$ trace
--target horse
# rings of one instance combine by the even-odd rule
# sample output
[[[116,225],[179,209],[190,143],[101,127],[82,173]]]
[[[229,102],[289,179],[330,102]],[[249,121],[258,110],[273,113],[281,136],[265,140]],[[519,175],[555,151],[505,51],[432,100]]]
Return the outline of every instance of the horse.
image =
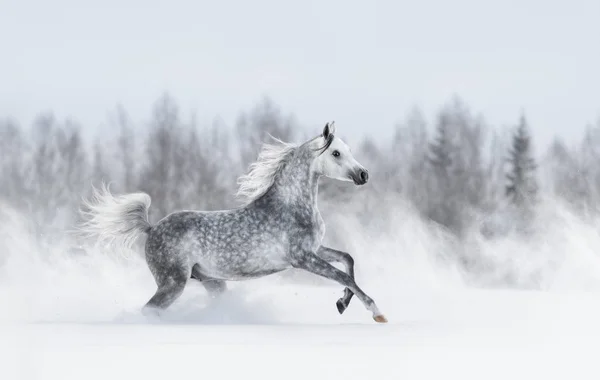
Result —
[[[335,135],[335,124],[327,122],[320,134],[301,144],[287,143],[275,138],[275,143],[263,143],[256,162],[250,164],[248,173],[239,177],[237,196],[247,199],[240,207],[222,210],[200,211],[181,210],[171,213],[152,226],[147,215],[152,199],[144,192],[114,195],[105,187],[99,190],[92,187],[92,200],[82,200],[88,211],[80,210],[84,217],[81,227],[83,233],[95,236],[99,240],[130,248],[142,233],[147,235],[145,246],[145,259],[157,285],[157,290],[142,308],[142,312],[157,314],[166,309],[182,294],[189,278],[200,281],[211,295],[218,295],[227,289],[226,282],[258,278],[293,268],[299,269],[334,281],[345,287],[343,295],[336,303],[339,314],[343,314],[355,294],[377,323],[386,323],[387,319],[379,310],[375,302],[356,284],[354,274],[354,261],[351,254],[321,245],[325,232],[325,225],[317,206],[318,183],[321,176],[325,176],[336,180],[353,182],[357,186],[366,184],[369,178],[368,171],[354,158],[348,145]],[[333,261],[345,265],[345,272],[333,266]]]

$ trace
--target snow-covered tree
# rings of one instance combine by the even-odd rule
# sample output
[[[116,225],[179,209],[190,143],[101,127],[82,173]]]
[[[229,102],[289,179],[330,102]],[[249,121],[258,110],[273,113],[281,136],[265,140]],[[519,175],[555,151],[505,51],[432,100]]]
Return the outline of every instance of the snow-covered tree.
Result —
[[[505,192],[514,205],[520,208],[527,206],[534,202],[538,189],[536,177],[536,171],[537,165],[533,156],[531,140],[526,119],[524,115],[522,115],[512,138],[512,145],[509,151],[509,159],[510,169],[506,177],[508,181]]]

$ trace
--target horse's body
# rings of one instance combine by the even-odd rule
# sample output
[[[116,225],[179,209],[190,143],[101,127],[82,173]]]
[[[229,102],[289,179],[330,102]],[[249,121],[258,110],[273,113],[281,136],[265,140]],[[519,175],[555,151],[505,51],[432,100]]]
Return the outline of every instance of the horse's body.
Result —
[[[129,194],[118,198],[106,193],[97,195],[98,204],[88,204],[92,218],[84,225],[83,229],[111,239],[122,236],[127,244],[131,244],[140,233],[146,233],[145,258],[159,288],[145,306],[145,311],[167,308],[179,297],[190,277],[202,282],[210,293],[217,293],[226,289],[225,281],[256,278],[293,268],[299,268],[336,281],[347,287],[343,296],[337,303],[339,312],[343,313],[355,292],[379,323],[386,321],[373,301],[354,282],[353,260],[349,254],[321,246],[326,227],[317,208],[318,177],[325,175],[343,180],[351,179],[357,184],[364,184],[367,180],[366,170],[356,162],[343,142],[335,140],[328,124],[322,135],[299,146],[286,145],[268,146],[262,151],[258,162],[253,164],[251,173],[241,179],[240,193],[249,197],[249,202],[240,208],[216,211],[181,211],[170,214],[153,226],[148,222],[147,213],[151,198],[145,194]],[[334,267],[329,262],[342,262],[346,267],[346,273]],[[333,150],[333,158],[324,156]],[[340,150],[347,156],[342,162]]]

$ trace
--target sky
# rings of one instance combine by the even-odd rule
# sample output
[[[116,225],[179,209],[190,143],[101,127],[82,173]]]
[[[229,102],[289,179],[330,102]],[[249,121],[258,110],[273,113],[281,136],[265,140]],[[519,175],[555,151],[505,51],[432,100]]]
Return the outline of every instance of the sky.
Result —
[[[0,117],[10,116],[26,124],[41,111],[52,110],[59,119],[70,117],[95,130],[104,124],[118,103],[123,104],[134,120],[143,122],[149,117],[152,105],[164,91],[173,95],[183,111],[194,110],[202,121],[209,122],[217,116],[231,123],[239,111],[248,110],[266,95],[308,127],[319,132],[326,121],[335,120],[338,131],[352,138],[366,135],[376,139],[391,136],[395,124],[403,120],[412,107],[419,106],[429,118],[456,94],[476,113],[482,113],[489,124],[501,128],[515,123],[523,109],[541,146],[557,134],[576,142],[587,124],[595,123],[600,117],[600,2],[596,0],[549,1],[545,0],[496,1],[458,0],[384,1],[326,0],[312,1],[241,0],[203,1],[108,0],[98,1],[54,0],[0,0]]]

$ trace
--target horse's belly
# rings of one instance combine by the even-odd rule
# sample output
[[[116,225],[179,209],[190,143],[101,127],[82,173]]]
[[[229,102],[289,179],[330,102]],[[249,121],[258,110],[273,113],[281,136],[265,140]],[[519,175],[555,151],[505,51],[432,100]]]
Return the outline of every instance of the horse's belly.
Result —
[[[240,252],[213,252],[212,254],[204,255],[203,259],[198,263],[202,269],[203,274],[212,278],[228,280],[240,280],[260,277],[279,272],[291,267],[283,249],[279,249],[272,247],[259,250],[248,250]]]

